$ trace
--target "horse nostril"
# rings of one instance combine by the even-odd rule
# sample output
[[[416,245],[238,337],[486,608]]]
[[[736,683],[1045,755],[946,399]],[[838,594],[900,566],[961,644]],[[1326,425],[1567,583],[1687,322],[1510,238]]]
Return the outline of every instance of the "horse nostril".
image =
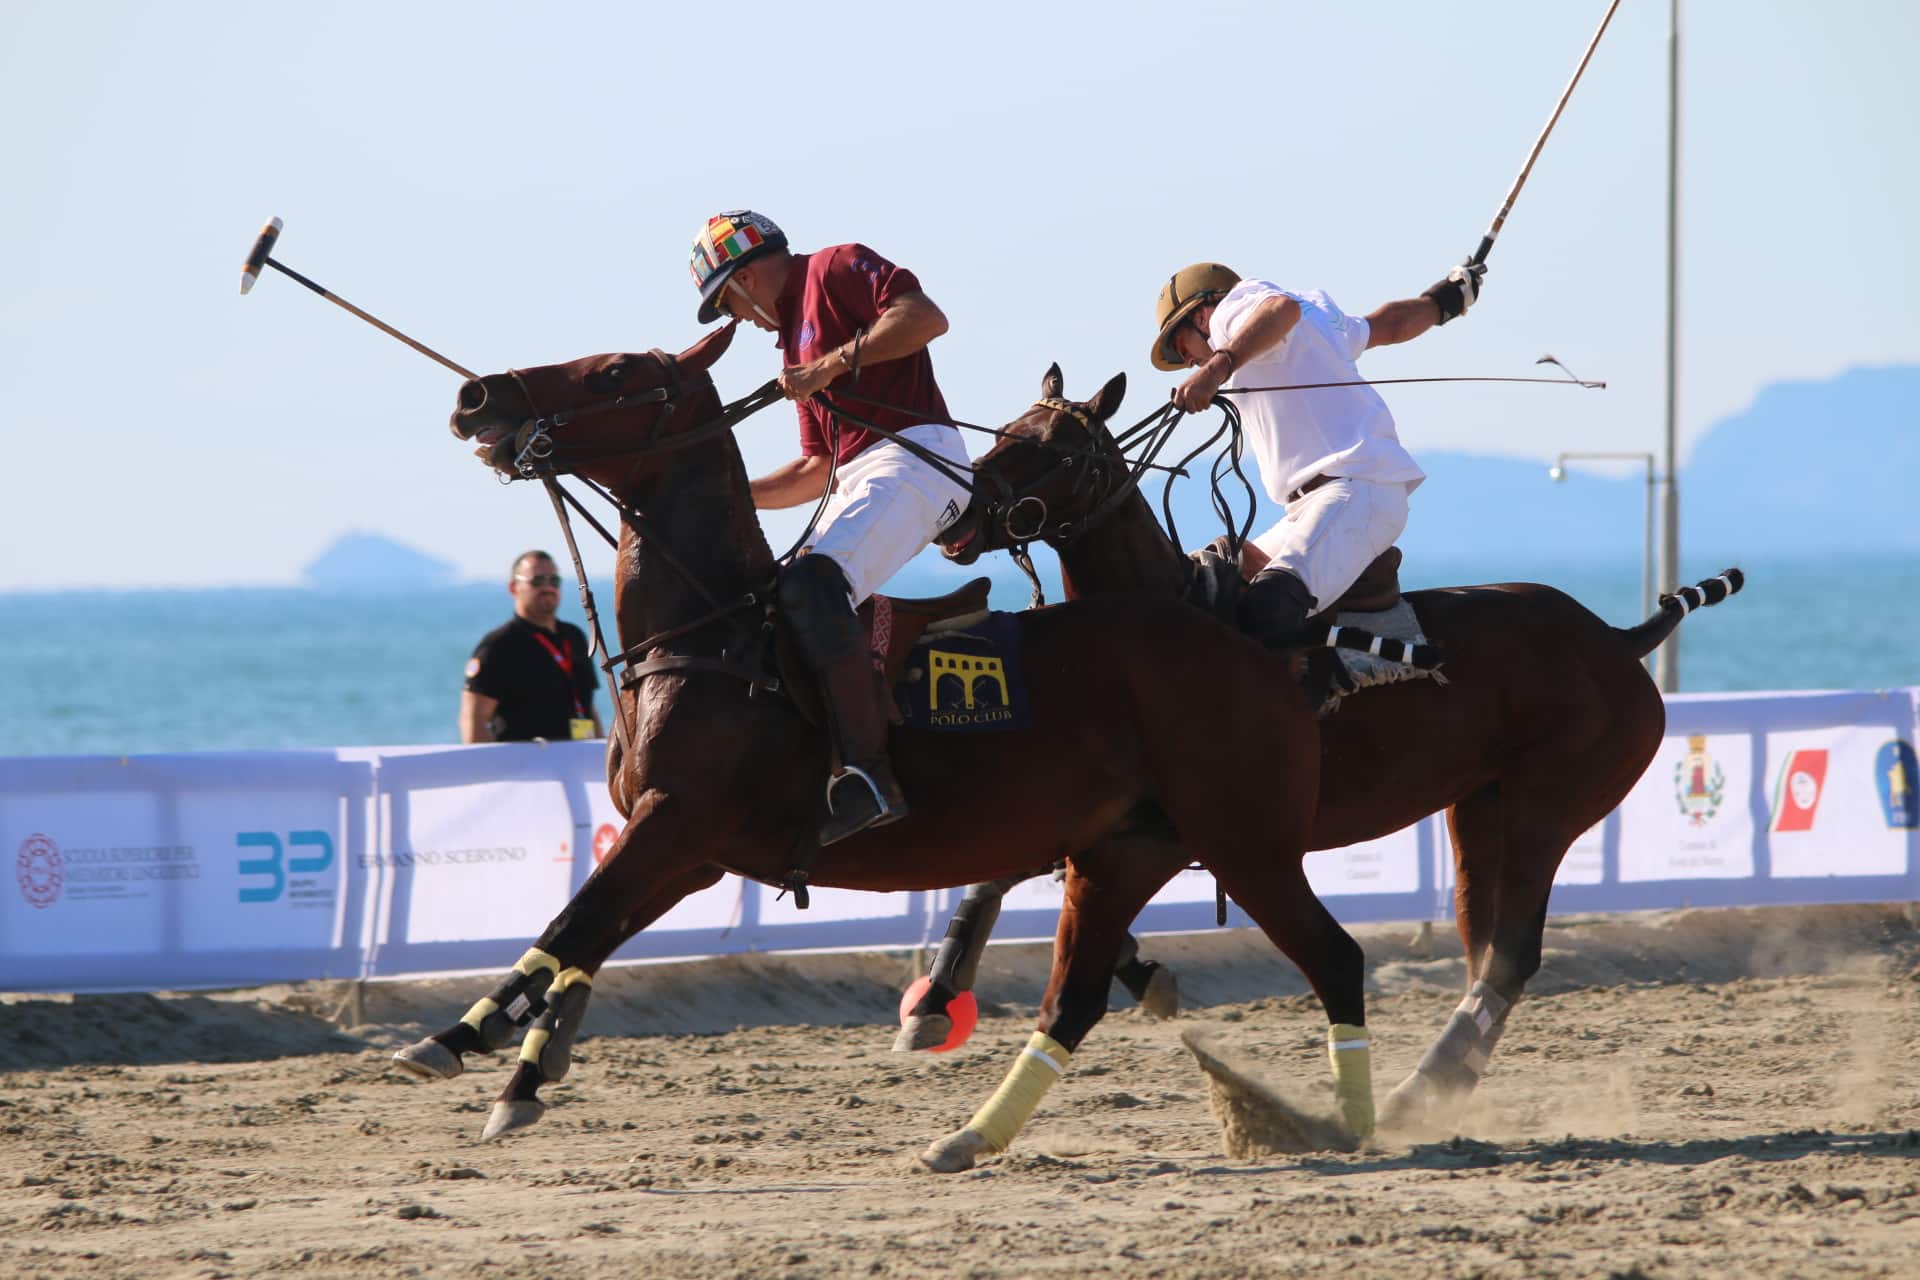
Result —
[[[458,394],[458,402],[461,410],[467,412],[477,411],[485,405],[488,397],[487,389],[482,381],[475,379],[464,382]]]

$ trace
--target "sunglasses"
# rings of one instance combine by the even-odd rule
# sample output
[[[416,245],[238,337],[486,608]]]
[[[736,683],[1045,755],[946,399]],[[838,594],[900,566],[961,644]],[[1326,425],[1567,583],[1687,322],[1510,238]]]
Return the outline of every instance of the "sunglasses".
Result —
[[[515,580],[527,582],[536,588],[543,587],[559,588],[564,583],[563,576],[556,574],[545,575],[539,574],[534,575],[515,575]]]

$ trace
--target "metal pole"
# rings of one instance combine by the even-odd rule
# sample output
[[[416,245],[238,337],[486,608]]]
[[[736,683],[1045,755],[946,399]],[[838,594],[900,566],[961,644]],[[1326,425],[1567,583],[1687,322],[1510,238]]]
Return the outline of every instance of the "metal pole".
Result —
[[[1679,582],[1677,430],[1678,271],[1680,67],[1680,0],[1670,0],[1666,320],[1666,389],[1664,455],[1665,486],[1663,500],[1662,575],[1664,585],[1671,587]],[[1679,631],[1676,627],[1658,651],[1657,676],[1661,691],[1671,693],[1679,690]]]
[[[1646,474],[1644,492],[1644,524],[1642,590],[1642,617],[1650,617],[1653,611],[1654,547],[1655,531],[1655,456],[1649,452],[1645,457]]]

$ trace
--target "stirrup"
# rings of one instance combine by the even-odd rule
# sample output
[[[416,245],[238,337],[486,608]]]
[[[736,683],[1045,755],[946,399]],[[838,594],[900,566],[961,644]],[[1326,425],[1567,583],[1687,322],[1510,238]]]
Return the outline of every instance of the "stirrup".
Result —
[[[880,786],[868,771],[858,766],[849,765],[828,780],[827,787],[828,817],[821,827],[820,843],[824,847],[869,828],[885,825],[906,816],[905,804],[890,805],[881,792]],[[852,778],[864,784],[842,793],[843,805],[835,804],[835,791]]]

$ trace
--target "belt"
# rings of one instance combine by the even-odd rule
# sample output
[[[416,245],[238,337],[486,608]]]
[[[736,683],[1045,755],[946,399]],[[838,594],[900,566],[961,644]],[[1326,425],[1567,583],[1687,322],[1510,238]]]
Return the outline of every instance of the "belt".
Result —
[[[1344,479],[1343,477],[1323,473],[1313,477],[1291,492],[1286,499],[1286,503],[1291,503],[1335,480]]]

